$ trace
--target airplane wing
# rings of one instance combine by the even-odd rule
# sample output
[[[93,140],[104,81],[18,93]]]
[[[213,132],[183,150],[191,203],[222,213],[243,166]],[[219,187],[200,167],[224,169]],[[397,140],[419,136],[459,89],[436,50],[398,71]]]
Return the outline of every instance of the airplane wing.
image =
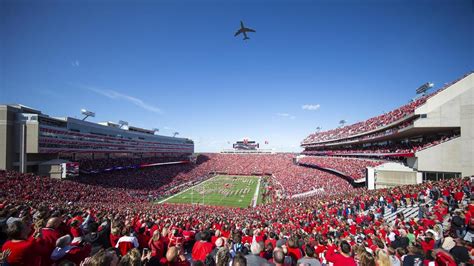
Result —
[[[243,30],[247,32],[257,32],[255,30],[248,28],[244,28]]]
[[[243,29],[239,29],[235,34],[234,36],[236,36],[245,31]]]

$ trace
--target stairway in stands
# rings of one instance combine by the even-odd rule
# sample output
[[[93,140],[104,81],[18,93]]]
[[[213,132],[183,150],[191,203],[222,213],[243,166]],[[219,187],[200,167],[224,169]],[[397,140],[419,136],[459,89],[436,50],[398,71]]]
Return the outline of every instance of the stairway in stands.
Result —
[[[397,214],[403,212],[405,219],[409,220],[412,218],[417,218],[420,205],[424,205],[429,204],[431,209],[432,205],[431,203],[432,201],[433,200],[429,199],[426,203],[421,204],[417,204],[411,205],[407,207],[399,207],[396,211],[392,213],[391,209],[387,207],[385,207],[385,213],[384,217],[383,217],[386,222],[390,224],[394,222],[397,216]]]

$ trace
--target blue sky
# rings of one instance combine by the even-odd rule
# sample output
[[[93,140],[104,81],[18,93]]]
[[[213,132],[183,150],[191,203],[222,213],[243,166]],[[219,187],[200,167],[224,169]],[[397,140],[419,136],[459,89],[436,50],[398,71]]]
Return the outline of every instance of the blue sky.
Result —
[[[132,125],[149,128],[159,128],[162,134],[169,135],[175,131],[196,141],[196,151],[216,151],[230,147],[228,143],[247,137],[260,142],[269,141],[264,147],[284,151],[298,151],[300,141],[319,126],[326,130],[336,127],[341,118],[353,123],[395,108],[413,98],[416,87],[428,81],[439,87],[474,69],[474,9],[472,1],[261,1],[107,1],[23,1],[3,0],[0,4],[0,103],[22,103],[54,116],[78,116],[81,108],[93,110],[98,114],[92,121],[111,121],[126,120]],[[238,28],[240,19],[256,31],[247,42],[233,35]],[[312,110],[303,109],[308,104]]]

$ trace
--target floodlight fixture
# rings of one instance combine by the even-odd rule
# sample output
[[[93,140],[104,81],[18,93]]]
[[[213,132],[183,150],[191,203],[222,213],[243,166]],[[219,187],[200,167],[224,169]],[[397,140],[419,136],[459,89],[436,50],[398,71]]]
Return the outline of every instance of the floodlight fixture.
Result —
[[[81,114],[85,116],[82,120],[83,121],[87,119],[89,117],[95,117],[95,112],[89,111],[85,109],[81,109]]]
[[[129,124],[127,121],[119,120],[118,123],[120,126],[121,129],[123,126],[128,126]]]
[[[340,126],[343,127],[347,122],[347,121],[343,119],[339,121]]]
[[[424,84],[419,87],[416,91],[417,94],[423,94],[427,91],[434,86],[434,83],[430,82],[428,82]]]

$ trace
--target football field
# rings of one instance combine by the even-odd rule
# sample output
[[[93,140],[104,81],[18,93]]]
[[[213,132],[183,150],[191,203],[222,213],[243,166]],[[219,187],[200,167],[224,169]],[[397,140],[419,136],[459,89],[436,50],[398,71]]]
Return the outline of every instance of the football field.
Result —
[[[260,178],[255,176],[242,176],[218,175],[175,195],[161,202],[162,203],[198,204],[218,206],[239,207],[247,207],[251,205],[254,198],[257,199],[259,194],[260,182]]]

